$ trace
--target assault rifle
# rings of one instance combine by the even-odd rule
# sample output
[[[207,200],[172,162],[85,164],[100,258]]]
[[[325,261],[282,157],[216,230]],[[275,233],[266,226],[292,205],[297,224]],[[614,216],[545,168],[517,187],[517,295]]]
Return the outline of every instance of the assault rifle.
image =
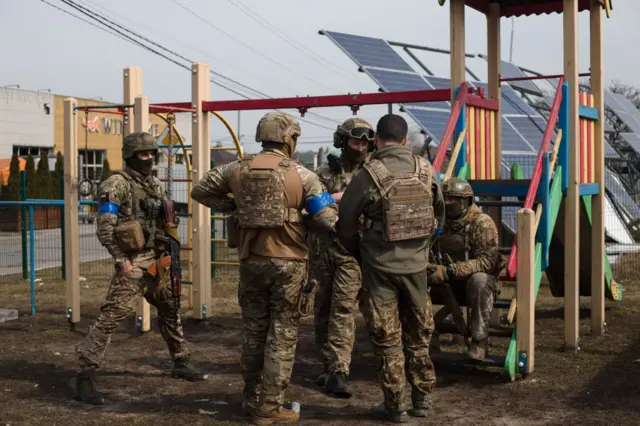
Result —
[[[445,303],[451,311],[452,317],[456,325],[458,330],[464,338],[465,344],[468,348],[469,346],[470,331],[464,318],[463,313],[449,282],[446,281],[438,286],[444,290],[441,294],[443,295]],[[434,252],[433,248],[431,248],[429,252],[432,264],[443,265],[445,266],[454,263],[447,253],[447,264],[443,262],[442,254],[439,249]]]
[[[172,303],[176,314],[179,314],[180,307],[181,287],[180,244],[180,239],[178,233],[179,218],[176,217],[175,205],[173,201],[169,200],[162,200],[162,213],[158,219],[156,234],[156,245],[161,253],[161,259],[164,257],[170,257],[170,288],[172,296]]]

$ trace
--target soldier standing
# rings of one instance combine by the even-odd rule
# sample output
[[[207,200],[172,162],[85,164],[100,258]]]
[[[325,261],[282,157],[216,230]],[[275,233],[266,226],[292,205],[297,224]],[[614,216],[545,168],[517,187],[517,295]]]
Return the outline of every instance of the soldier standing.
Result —
[[[244,323],[241,368],[245,384],[243,392],[243,411],[253,416],[256,424],[265,425],[280,421],[297,422],[300,414],[284,408],[284,392],[290,381],[296,348],[301,307],[304,301],[303,289],[307,280],[308,264],[307,226],[334,238],[337,213],[335,203],[315,174],[291,159],[301,132],[298,122],[290,114],[275,112],[264,115],[257,126],[256,141],[262,143],[263,150],[259,154],[246,156],[240,160],[211,169],[193,188],[191,195],[194,200],[220,212],[232,212],[237,221],[240,274],[238,297]],[[307,213],[305,218],[300,212],[304,209]]]
[[[94,373],[101,365],[112,334],[119,323],[132,312],[142,296],[157,308],[159,328],[174,362],[173,377],[194,381],[205,380],[205,376],[188,365],[189,353],[186,346],[178,310],[172,303],[173,295],[168,282],[169,274],[164,272],[168,269],[170,259],[160,258],[155,241],[157,219],[162,213],[166,196],[162,183],[151,175],[154,155],[158,149],[154,138],[146,132],[136,132],[124,137],[122,152],[125,163],[125,171],[117,171],[99,186],[100,202],[97,231],[97,238],[115,260],[115,271],[100,314],[83,341],[76,346],[79,369],[77,377],[77,399],[97,406],[104,403],[104,397],[94,389]]]
[[[316,381],[318,385],[325,386],[328,393],[340,397],[351,397],[353,390],[347,382],[355,336],[355,320],[354,316],[357,298],[361,283],[361,270],[357,260],[335,241],[328,241],[313,234],[312,241],[310,268],[310,278],[316,282],[318,287],[314,303],[315,329],[315,339],[323,356],[324,372]],[[367,154],[369,143],[373,141],[374,133],[372,126],[365,120],[358,118],[350,118],[343,122],[334,134],[334,146],[342,151],[339,155],[329,154],[327,164],[320,166],[316,172],[321,181],[338,204],[345,189],[364,160]]]
[[[444,220],[444,205],[439,184],[431,166],[423,157],[416,156],[406,147],[408,126],[401,116],[389,114],[382,117],[377,124],[375,139],[377,149],[353,178],[343,195],[339,211],[338,234],[341,242],[346,249],[361,259],[363,279],[362,284],[362,301],[364,314],[375,353],[379,361],[379,379],[385,402],[374,407],[373,412],[393,422],[408,422],[404,399],[406,378],[410,382],[412,405],[409,415],[426,418],[430,403],[430,395],[435,386],[435,373],[428,351],[433,325],[430,299],[427,289],[427,267],[430,238],[437,224]],[[365,221],[362,239],[358,232],[358,220],[362,213]]]
[[[438,249],[442,256],[448,255],[452,261],[445,265],[429,265],[429,281],[434,287],[443,282],[450,282],[455,293],[464,293],[464,302],[470,308],[469,325],[472,340],[467,355],[472,360],[483,361],[488,351],[488,327],[495,296],[499,290],[498,276],[501,268],[497,228],[492,218],[483,212],[474,202],[474,195],[472,187],[467,181],[457,178],[452,178],[443,183],[443,192],[446,208],[446,220],[442,232],[437,241]]]

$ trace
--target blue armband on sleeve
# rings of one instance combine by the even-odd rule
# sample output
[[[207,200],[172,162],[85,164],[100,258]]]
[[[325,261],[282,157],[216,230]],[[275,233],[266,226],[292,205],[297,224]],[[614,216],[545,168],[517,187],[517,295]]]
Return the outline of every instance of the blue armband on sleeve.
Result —
[[[104,214],[113,214],[117,216],[117,215],[119,211],[119,205],[110,202],[106,202],[101,204],[98,211],[99,215],[100,216]]]
[[[434,232],[434,236],[436,236],[436,237],[440,235],[441,234],[443,230],[440,228],[441,229],[436,229]]]
[[[312,197],[307,200],[305,204],[305,208],[310,215],[313,216],[326,207],[335,204],[335,201],[329,193],[323,191],[323,193]]]

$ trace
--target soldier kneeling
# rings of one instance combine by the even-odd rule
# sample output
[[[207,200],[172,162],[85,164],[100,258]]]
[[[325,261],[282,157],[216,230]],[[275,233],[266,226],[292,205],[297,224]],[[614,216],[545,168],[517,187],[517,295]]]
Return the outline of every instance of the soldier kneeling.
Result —
[[[467,353],[468,358],[479,361],[483,361],[487,354],[488,330],[490,317],[495,297],[499,291],[498,275],[500,270],[500,256],[498,248],[498,232],[494,221],[475,204],[473,189],[467,181],[456,178],[451,178],[443,183],[443,193],[446,209],[446,220],[436,245],[444,264],[429,264],[428,283],[436,289],[438,285],[445,282],[449,283],[459,302],[464,303],[470,310],[468,321],[472,340]]]

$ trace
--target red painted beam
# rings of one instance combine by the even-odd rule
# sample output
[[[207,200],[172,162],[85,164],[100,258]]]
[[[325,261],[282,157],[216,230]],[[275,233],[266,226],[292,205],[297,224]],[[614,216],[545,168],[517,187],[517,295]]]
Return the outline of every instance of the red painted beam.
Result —
[[[357,106],[398,103],[436,102],[450,100],[451,93],[450,89],[440,89],[436,90],[428,90],[395,92],[373,93],[303,97],[260,99],[218,101],[203,101],[203,111],[230,111],[253,110],[298,109],[305,109],[317,107]]]
[[[443,136],[440,143],[433,163],[433,167],[436,174],[438,174],[443,163],[447,150],[452,138],[459,117],[469,91],[465,81],[460,85],[460,89],[453,105],[452,111]],[[444,89],[448,94],[449,98],[445,100],[450,100],[451,91],[448,89]],[[465,153],[459,153],[459,155],[465,155]]]
[[[160,104],[155,104],[149,105],[149,113],[175,112],[195,112],[195,109],[191,108],[191,103],[182,103]]]
[[[465,101],[468,107],[469,106],[486,109],[487,110],[498,111],[499,107],[499,101],[492,99],[486,99],[476,95],[469,94]]]

